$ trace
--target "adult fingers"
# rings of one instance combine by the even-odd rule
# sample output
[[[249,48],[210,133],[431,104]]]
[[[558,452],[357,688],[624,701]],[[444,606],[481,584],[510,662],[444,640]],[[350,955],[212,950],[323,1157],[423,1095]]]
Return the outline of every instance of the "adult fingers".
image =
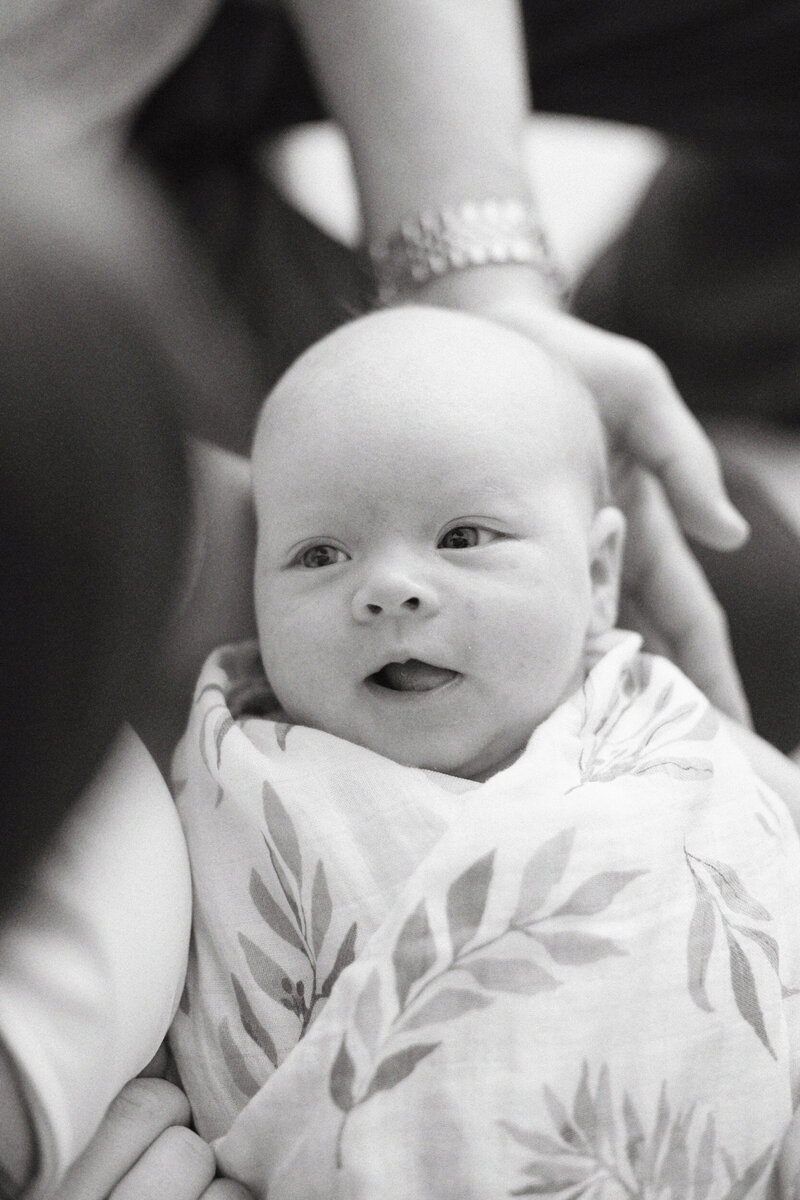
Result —
[[[664,364],[653,351],[633,340],[595,327],[567,313],[559,312],[524,295],[493,306],[488,315],[537,340],[564,359],[585,381],[596,400],[614,447],[625,449],[637,463],[654,473],[661,481],[686,533],[719,549],[733,548],[745,541],[749,527],[727,497],[716,453],[699,423],[684,404]]]
[[[635,473],[624,502],[628,523],[628,540],[623,579],[623,591],[629,603],[644,616],[645,633],[656,637],[672,659],[695,683],[715,706],[741,722],[750,724],[749,709],[732,654],[725,615],[696,560],[689,549],[657,482],[640,470]]]
[[[604,370],[604,385],[597,389],[598,402],[605,422],[617,446],[624,447],[634,460],[659,478],[684,530],[701,542],[723,549],[736,548],[746,539],[749,527],[727,497],[717,454],[701,425],[684,404],[665,366],[656,355],[644,346],[623,338],[613,337],[613,357],[618,359],[611,379]]]
[[[153,1142],[169,1127],[189,1124],[190,1112],[187,1098],[178,1088],[164,1080],[156,1078],[131,1080],[116,1097],[93,1140],[71,1169],[52,1200],[104,1200]]]
[[[195,1133],[186,1127],[175,1125],[165,1129],[145,1151],[110,1193],[109,1200],[200,1200],[213,1180],[215,1172],[215,1159],[211,1147]]]

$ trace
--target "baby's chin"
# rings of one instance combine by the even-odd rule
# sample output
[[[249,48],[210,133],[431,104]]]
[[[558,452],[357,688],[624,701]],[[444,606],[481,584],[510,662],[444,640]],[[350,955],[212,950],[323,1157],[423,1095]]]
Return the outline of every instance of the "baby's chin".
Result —
[[[338,735],[401,765],[478,782],[483,782],[515,762],[525,749],[530,733],[521,739],[504,738],[475,754],[474,749],[452,748],[444,746],[414,746],[384,738],[375,738],[353,731]]]
[[[287,718],[294,723],[315,729],[364,748],[401,765],[480,782],[484,781],[512,764],[522,753],[539,721],[533,717],[517,720],[513,728],[490,730],[479,724],[470,732],[468,719],[455,725],[451,721],[437,731],[429,720],[423,727],[416,720],[393,725],[358,719],[357,714],[344,712],[345,705],[319,710],[315,704],[290,702],[298,697],[281,696],[278,691],[278,699]]]
[[[476,782],[484,782],[516,762],[525,749],[525,743],[499,755],[479,757],[453,766],[449,764],[440,764],[432,762],[420,762],[416,764],[420,768]]]

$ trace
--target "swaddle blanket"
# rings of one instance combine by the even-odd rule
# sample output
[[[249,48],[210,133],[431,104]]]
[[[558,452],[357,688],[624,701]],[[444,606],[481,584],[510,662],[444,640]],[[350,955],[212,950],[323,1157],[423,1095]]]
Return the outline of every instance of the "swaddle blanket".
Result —
[[[176,790],[189,844],[195,885],[194,935],[185,997],[173,1029],[173,1047],[201,1132],[214,1139],[222,1168],[271,1200],[328,1200],[332,1197],[455,1200],[516,1196],[730,1200],[771,1195],[770,1172],[797,1093],[800,1002],[800,846],[787,814],[728,739],[706,701],[670,663],[641,653],[636,635],[616,633],[603,640],[583,686],[539,727],[519,760],[481,785],[403,766],[326,734],[262,715],[271,706],[253,646],[221,650],[206,665],[175,765]]]

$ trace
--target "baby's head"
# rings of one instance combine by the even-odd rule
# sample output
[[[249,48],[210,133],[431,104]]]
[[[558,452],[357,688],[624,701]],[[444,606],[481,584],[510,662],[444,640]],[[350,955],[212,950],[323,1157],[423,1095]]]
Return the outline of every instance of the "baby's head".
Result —
[[[535,727],[583,681],[587,641],[614,625],[624,523],[619,511],[607,505],[603,436],[590,398],[579,381],[526,338],[477,318],[440,310],[409,307],[371,315],[347,325],[307,351],[281,379],[265,406],[254,443],[253,472],[258,529],[255,582],[256,612],[264,667],[277,697],[291,719],[345,738],[402,763],[474,778],[490,775],[523,747]]]

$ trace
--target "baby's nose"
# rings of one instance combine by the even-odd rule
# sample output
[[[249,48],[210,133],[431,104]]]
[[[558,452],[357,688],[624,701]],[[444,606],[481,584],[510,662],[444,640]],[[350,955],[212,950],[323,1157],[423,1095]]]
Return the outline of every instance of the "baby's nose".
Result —
[[[375,573],[354,595],[352,605],[354,619],[361,622],[368,622],[382,615],[396,617],[408,616],[416,614],[420,616],[433,615],[439,610],[438,598],[433,587],[422,580],[411,578],[403,574]]]

